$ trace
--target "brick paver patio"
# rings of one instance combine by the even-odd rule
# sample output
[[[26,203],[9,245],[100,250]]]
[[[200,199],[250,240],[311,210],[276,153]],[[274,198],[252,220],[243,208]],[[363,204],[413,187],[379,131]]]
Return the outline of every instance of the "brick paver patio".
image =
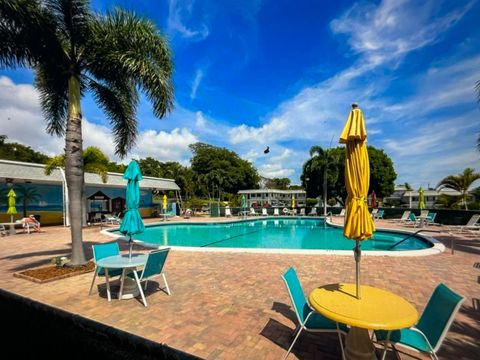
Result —
[[[92,273],[77,276],[44,284],[38,284],[12,276],[14,272],[48,264],[51,257],[69,254],[69,230],[61,227],[46,227],[42,233],[8,236],[0,239],[0,287],[36,300],[101,322],[207,359],[279,359],[284,355],[292,339],[295,321],[289,297],[279,275],[290,266],[295,267],[307,294],[318,285],[340,281],[354,282],[354,256],[224,253],[171,251],[165,270],[173,296],[149,288],[147,298],[149,305],[147,309],[136,299],[107,302],[104,285],[99,281],[100,292],[88,297]],[[455,255],[450,254],[450,239],[447,233],[434,235],[448,247],[444,254],[421,257],[362,257],[362,283],[384,288],[401,295],[414,304],[421,312],[435,286],[441,281],[467,298],[439,353],[442,359],[480,359],[480,311],[479,307],[480,289],[480,269],[473,266],[480,261],[480,240],[476,239],[457,238]],[[292,352],[289,359],[339,359],[340,351],[336,335],[303,334]],[[113,240],[99,233],[98,227],[84,229],[85,248],[90,249],[92,244]],[[387,222],[380,222],[378,226],[386,226]],[[402,358],[411,358],[402,353]]]

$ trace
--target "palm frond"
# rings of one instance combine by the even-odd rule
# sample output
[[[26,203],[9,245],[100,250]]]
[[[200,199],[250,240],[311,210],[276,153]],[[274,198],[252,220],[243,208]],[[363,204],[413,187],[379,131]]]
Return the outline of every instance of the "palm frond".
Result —
[[[173,65],[171,61],[171,54],[166,40],[158,31],[153,23],[147,20],[139,18],[133,14],[122,10],[116,10],[105,17],[98,17],[92,23],[88,47],[89,51],[85,55],[87,59],[87,69],[98,79],[111,82],[120,74],[133,80],[138,87],[145,91],[148,98],[152,103],[154,114],[158,117],[162,117],[173,108],[173,88],[172,79]]]
[[[136,93],[135,87],[124,84],[122,92],[114,88],[110,88],[97,82],[90,81],[89,86],[97,103],[104,109],[111,123],[116,145],[116,154],[121,157],[125,156],[135,143],[137,132],[137,121],[135,117],[137,102],[138,104],[138,96]],[[131,91],[126,91],[127,88]]]
[[[49,63],[39,63],[35,68],[35,85],[39,92],[42,111],[47,122],[47,132],[61,137],[65,133],[68,105],[68,69],[62,68],[61,63],[47,62]]]
[[[45,165],[44,172],[46,176],[51,175],[51,174],[56,168],[61,167],[65,167],[65,155],[59,155],[52,157],[50,160],[49,159]]]
[[[88,163],[90,164],[85,164],[84,171],[87,172],[98,174],[102,179],[102,183],[106,183],[108,179],[108,168],[104,164],[94,163]]]
[[[39,62],[48,61],[53,58],[60,62],[64,52],[57,36],[56,30],[58,25],[48,9],[38,0],[10,0],[8,1],[0,1],[0,64],[7,67],[26,66],[33,66]]]
[[[61,35],[60,37],[64,43],[64,49],[68,49],[67,55],[73,63],[77,63],[80,59],[83,50],[83,46],[89,37],[89,22],[91,21],[92,15],[90,8],[90,1],[86,0],[44,0],[46,6],[54,17],[55,17],[58,31]]]

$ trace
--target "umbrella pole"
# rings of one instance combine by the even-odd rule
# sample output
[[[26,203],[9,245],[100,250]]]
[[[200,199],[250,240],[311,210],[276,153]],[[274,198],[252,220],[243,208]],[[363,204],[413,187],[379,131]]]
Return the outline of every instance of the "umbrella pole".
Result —
[[[354,254],[356,265],[356,295],[357,299],[361,299],[360,288],[360,271],[361,251],[361,245],[359,240],[356,240],[356,245],[354,249]]]
[[[131,261],[132,251],[133,244],[131,235],[129,235],[129,261],[130,259]]]

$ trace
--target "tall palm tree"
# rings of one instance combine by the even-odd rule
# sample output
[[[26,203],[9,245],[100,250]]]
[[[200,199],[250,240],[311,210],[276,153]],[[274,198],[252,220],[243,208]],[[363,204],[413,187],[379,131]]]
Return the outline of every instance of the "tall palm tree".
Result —
[[[477,98],[479,103],[480,101],[480,80],[476,82],[475,89],[477,93]],[[480,152],[480,135],[479,133],[477,140],[477,148]]]
[[[104,15],[93,13],[88,0],[0,0],[0,66],[33,68],[35,75],[35,85],[39,92],[41,106],[47,123],[47,133],[65,137],[65,167],[70,203],[72,250],[71,265],[79,265],[86,262],[82,240],[82,207],[84,176],[82,149],[82,121],[81,98],[89,91],[108,117],[112,127],[117,155],[124,157],[134,144],[137,133],[136,109],[139,102],[139,89],[143,90],[153,105],[154,114],[161,118],[173,107],[172,62],[168,44],[152,22],[139,18],[132,13],[117,9]]]
[[[448,176],[441,180],[437,187],[438,189],[447,188],[452,189],[457,191],[461,194],[460,198],[464,205],[466,210],[468,210],[468,203],[467,205],[469,195],[468,191],[473,182],[480,179],[480,173],[475,173],[475,170],[471,168],[466,168],[461,174],[457,175],[452,175]]]
[[[322,173],[323,179],[323,193],[324,211],[324,215],[326,215],[327,194],[328,190],[328,176],[334,180],[338,177],[337,168],[337,159],[334,152],[330,149],[324,149],[319,146],[312,146],[310,150],[310,155],[312,159],[311,170],[318,173]]]

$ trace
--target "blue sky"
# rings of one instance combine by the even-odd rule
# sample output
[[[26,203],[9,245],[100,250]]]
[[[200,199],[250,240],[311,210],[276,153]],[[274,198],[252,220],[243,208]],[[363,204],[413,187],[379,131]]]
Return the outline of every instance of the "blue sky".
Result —
[[[478,168],[480,154],[475,150],[476,138],[480,128],[480,111],[474,90],[475,81],[480,80],[480,29],[478,25],[479,1],[342,1],[328,2],[299,0],[293,1],[185,1],[109,0],[92,2],[93,7],[100,13],[119,5],[151,19],[170,40],[175,62],[175,110],[163,120],[154,118],[148,101],[143,101],[138,114],[140,132],[138,144],[132,152],[131,157],[153,156],[163,161],[174,160],[187,164],[190,157],[188,144],[199,141],[230,148],[255,164],[261,174],[268,177],[289,177],[298,184],[302,166],[312,145],[335,146],[353,101],[359,102],[366,119],[370,145],[383,149],[391,157],[398,175],[397,183],[409,182],[416,187],[434,186],[445,176],[461,172],[466,167]],[[63,140],[48,137],[37,129],[43,127],[36,92],[32,85],[32,73],[28,70],[0,71],[0,117],[6,126],[1,132],[6,133],[11,141],[18,140],[48,153],[59,153],[63,147]],[[101,146],[112,158],[114,152],[107,120],[91,99],[87,97],[83,100],[85,145]],[[272,152],[265,156],[262,151],[268,144]]]

